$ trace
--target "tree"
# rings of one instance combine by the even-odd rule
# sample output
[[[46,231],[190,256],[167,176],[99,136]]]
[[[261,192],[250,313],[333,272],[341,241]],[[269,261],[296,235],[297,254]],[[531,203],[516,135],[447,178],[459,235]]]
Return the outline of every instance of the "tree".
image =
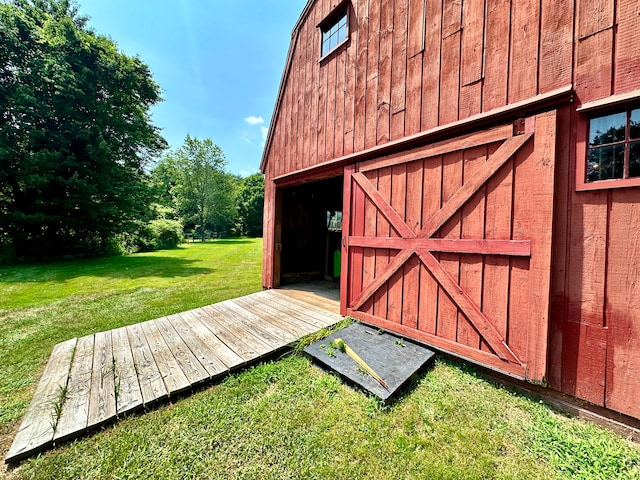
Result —
[[[169,195],[174,197],[178,212],[186,227],[196,228],[204,241],[207,230],[227,233],[235,221],[235,190],[232,176],[226,172],[226,160],[221,149],[209,139],[200,140],[187,135],[183,145],[175,151],[170,153],[157,165],[152,174],[157,184],[169,189]],[[167,194],[163,194],[164,198],[168,198]]]
[[[238,208],[239,222],[241,226],[242,234],[252,237],[262,236],[264,200],[264,175],[257,173],[243,179],[238,197]]]
[[[153,80],[148,67],[138,58],[121,54],[111,40],[88,29],[86,18],[77,16],[77,9],[67,0],[14,0],[10,3],[0,3],[0,240],[7,237],[19,256],[38,257],[69,253],[103,251],[115,235],[133,228],[134,221],[148,212],[149,195],[144,170],[149,161],[166,147],[166,143],[150,120],[150,108],[161,100],[159,87]]]

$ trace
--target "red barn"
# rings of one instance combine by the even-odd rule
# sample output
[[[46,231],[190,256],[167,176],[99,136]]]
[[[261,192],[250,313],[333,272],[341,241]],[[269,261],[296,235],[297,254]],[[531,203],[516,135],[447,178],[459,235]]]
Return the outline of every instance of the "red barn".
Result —
[[[263,285],[269,289],[297,279],[340,275],[341,305],[343,313],[507,374],[534,382],[640,419],[640,54],[640,4],[635,0],[309,0],[295,26],[261,167],[266,177]],[[341,270],[333,272],[335,250],[341,252]]]

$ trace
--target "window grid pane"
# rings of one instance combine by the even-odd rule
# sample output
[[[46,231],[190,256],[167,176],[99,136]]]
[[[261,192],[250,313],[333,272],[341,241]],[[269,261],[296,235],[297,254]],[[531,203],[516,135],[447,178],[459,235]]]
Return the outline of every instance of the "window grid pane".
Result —
[[[640,139],[640,109],[636,109],[631,111],[630,116],[630,140],[636,139]]]
[[[625,132],[627,117],[626,112],[621,112],[615,114],[594,118],[590,122],[590,129],[589,142],[590,146],[609,144],[625,140]]]
[[[330,39],[325,39],[323,42],[322,51],[323,55],[330,50],[329,46],[330,42]]]
[[[588,162],[587,181],[592,181],[610,179],[623,178],[624,172],[624,144],[594,148],[590,149],[589,154]]]
[[[629,151],[629,177],[640,177],[640,142],[634,142],[630,144]]]
[[[346,25],[342,25],[344,26],[341,26],[337,33],[337,37],[341,40],[338,41],[341,41],[345,39],[346,37]]]

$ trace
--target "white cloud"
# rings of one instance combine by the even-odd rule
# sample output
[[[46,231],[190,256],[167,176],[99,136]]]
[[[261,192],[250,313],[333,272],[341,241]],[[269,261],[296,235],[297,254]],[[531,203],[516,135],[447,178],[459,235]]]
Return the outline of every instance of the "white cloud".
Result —
[[[265,145],[268,134],[268,126],[264,125],[265,121],[262,117],[251,116],[244,118],[245,122],[251,126],[242,132],[241,140],[248,144],[259,144],[263,148]]]
[[[261,117],[251,116],[244,118],[245,122],[246,122],[251,125],[261,125],[264,123],[264,119]]]

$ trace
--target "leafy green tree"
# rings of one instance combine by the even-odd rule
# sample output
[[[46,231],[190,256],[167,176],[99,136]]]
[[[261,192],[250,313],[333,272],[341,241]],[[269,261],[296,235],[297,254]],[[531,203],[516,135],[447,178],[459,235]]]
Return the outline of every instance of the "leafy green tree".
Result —
[[[243,179],[240,188],[238,196],[238,208],[239,222],[241,226],[242,234],[252,237],[262,236],[263,222],[264,196],[264,175],[257,173]]]
[[[178,176],[177,169],[175,162],[170,153],[159,160],[151,170],[149,180],[153,195],[154,201],[159,205],[176,210],[177,206],[177,202],[175,196],[176,181]]]
[[[219,181],[216,191],[216,208],[213,212],[211,220],[216,231],[222,234],[227,235],[234,233],[234,227],[237,222],[237,200],[239,185],[237,176],[227,172],[224,172]]]
[[[235,198],[236,192],[232,175],[226,172],[226,160],[221,149],[209,139],[201,140],[187,135],[183,145],[178,149],[168,154],[155,168],[152,175],[166,201],[173,197],[178,212],[187,228],[195,228],[204,240],[207,231],[227,233],[235,222]]]
[[[136,219],[148,213],[149,195],[144,170],[149,161],[167,146],[150,119],[149,109],[160,100],[160,88],[153,80],[148,67],[139,58],[123,55],[111,40],[92,31],[69,0],[14,0],[0,3],[0,239],[8,239],[21,257],[40,257],[103,251],[115,236],[132,228]]]

